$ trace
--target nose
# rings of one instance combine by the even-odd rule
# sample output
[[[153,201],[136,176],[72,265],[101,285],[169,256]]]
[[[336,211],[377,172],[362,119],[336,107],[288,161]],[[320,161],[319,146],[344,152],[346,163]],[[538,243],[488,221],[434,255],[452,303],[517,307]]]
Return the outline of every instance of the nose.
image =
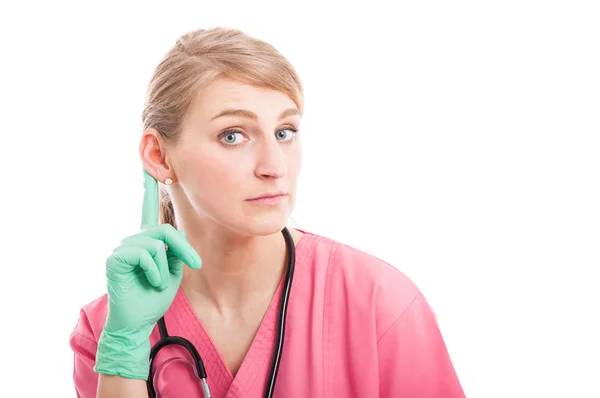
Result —
[[[278,179],[284,177],[287,172],[287,165],[285,160],[285,154],[281,145],[276,139],[266,139],[261,141],[260,149],[257,154],[257,158],[256,175],[260,178],[271,178]]]

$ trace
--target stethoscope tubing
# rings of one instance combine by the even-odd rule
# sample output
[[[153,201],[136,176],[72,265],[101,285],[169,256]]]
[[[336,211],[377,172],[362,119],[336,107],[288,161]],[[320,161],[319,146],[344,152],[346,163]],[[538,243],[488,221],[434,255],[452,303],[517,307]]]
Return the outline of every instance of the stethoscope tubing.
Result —
[[[294,273],[295,267],[295,247],[292,236],[286,227],[282,231],[286,243],[287,251],[287,269],[285,282],[282,293],[278,316],[278,329],[275,349],[269,376],[265,393],[265,398],[272,398],[276,381],[283,349],[285,333],[285,325],[287,317],[287,310]],[[169,336],[164,318],[162,317],[158,322],[158,326],[161,337],[151,350],[150,355],[150,367],[149,376],[147,382],[147,389],[150,398],[156,398],[156,393],[153,383],[154,372],[153,369],[153,361],[160,349],[168,345],[180,345],[187,349],[193,358],[197,373],[201,381],[205,398],[211,398],[210,389],[207,380],[207,375],[203,361],[198,351],[191,342],[182,337],[176,336]]]

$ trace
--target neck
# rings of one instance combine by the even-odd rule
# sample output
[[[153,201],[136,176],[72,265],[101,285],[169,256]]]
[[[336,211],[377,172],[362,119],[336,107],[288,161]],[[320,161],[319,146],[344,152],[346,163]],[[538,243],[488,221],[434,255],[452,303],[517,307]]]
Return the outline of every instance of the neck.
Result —
[[[286,261],[286,248],[283,235],[279,232],[265,236],[241,236],[221,226],[208,228],[204,225],[196,227],[184,224],[180,226],[186,233],[189,242],[202,258],[202,268],[195,271],[185,266],[182,287],[189,299],[214,307],[222,314],[238,313],[271,300],[285,271]]]

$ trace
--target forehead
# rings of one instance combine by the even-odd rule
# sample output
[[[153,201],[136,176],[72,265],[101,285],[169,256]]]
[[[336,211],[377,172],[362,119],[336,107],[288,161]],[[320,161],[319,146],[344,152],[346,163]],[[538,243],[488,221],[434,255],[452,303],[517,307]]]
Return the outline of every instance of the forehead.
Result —
[[[190,115],[195,119],[200,119],[206,122],[218,114],[225,109],[245,109],[255,113],[260,118],[270,119],[278,117],[283,110],[297,107],[293,100],[284,93],[278,90],[263,87],[259,87],[235,80],[227,78],[220,78],[203,88],[199,93],[195,103],[190,111]]]

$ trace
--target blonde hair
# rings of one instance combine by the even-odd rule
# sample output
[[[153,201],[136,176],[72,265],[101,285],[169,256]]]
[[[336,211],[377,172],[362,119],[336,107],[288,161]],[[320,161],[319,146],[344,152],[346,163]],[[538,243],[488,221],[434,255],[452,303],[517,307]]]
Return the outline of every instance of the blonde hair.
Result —
[[[304,104],[302,83],[293,66],[281,53],[268,43],[249,36],[237,29],[217,27],[189,32],[181,36],[167,53],[156,68],[149,84],[147,96],[142,116],[144,130],[151,128],[155,128],[166,142],[177,143],[181,130],[181,125],[202,88],[222,77],[231,78],[260,87],[276,89],[288,95],[302,113]],[[172,202],[168,194],[161,185],[159,207],[160,223],[168,223],[176,227]]]

